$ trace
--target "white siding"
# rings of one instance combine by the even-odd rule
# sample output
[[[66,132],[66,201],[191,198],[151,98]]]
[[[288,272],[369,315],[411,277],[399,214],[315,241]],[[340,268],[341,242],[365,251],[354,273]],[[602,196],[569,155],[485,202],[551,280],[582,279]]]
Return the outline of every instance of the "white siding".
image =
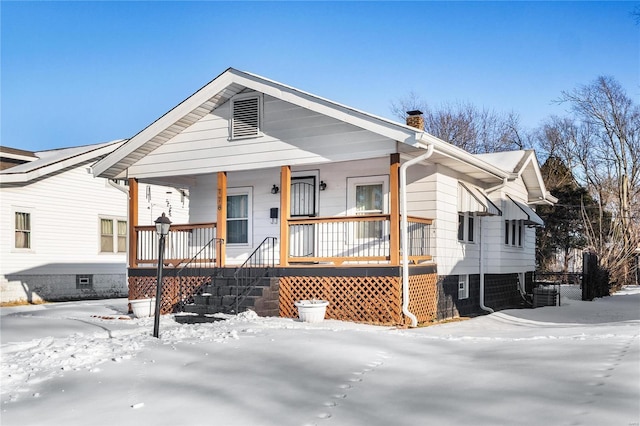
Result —
[[[414,166],[408,170],[407,183],[408,214],[433,218],[432,253],[440,275],[478,274],[480,266],[480,257],[481,229],[484,240],[483,252],[484,271],[488,274],[502,274],[535,270],[535,229],[526,227],[523,247],[512,247],[504,244],[504,223],[505,217],[499,216],[476,217],[475,242],[460,242],[457,238],[458,218],[457,205],[458,183],[459,179],[466,181],[463,177],[442,166]],[[522,179],[510,183],[501,190],[490,194],[490,198],[501,210],[505,209],[506,192],[518,199],[526,200],[527,192]]]
[[[153,225],[156,219],[164,213],[171,220],[172,224],[186,224],[190,223],[189,212],[189,207],[190,195],[188,189],[183,197],[180,190],[189,188],[169,187],[149,184],[141,182],[138,186],[138,223],[140,226],[149,225]]]
[[[279,239],[281,211],[278,220],[273,222],[270,218],[270,208],[280,208],[280,194],[273,195],[270,190],[274,184],[280,186],[280,168],[271,168],[253,171],[231,172],[227,173],[227,188],[251,187],[253,195],[253,214],[252,218],[253,242],[252,246],[227,246],[227,263],[231,265],[242,263],[255,248],[267,237],[275,237]],[[350,162],[333,163],[311,168],[302,166],[292,167],[292,173],[307,172],[311,175],[318,174],[318,185],[321,180],[327,184],[327,189],[318,193],[319,216],[337,216],[346,214],[348,202],[346,196],[348,178],[382,175],[389,176],[389,156],[375,159]],[[217,189],[216,174],[197,176],[196,184],[190,188],[190,222],[216,221],[217,211],[216,199]]]
[[[93,177],[87,170],[88,162],[25,184],[4,185],[0,191],[0,257],[0,283],[2,290],[2,301],[37,299],[43,297],[47,299],[82,297],[82,293],[92,297],[121,296],[127,292],[126,279],[126,253],[100,253],[100,219],[107,219],[127,221],[128,197],[126,193],[111,186],[106,179]],[[188,223],[188,198],[183,207],[178,191],[173,188],[151,186],[151,202],[146,199],[146,184],[140,184],[139,217],[140,225],[149,225],[165,210],[168,214],[167,200],[172,207],[172,221],[179,223]],[[14,215],[16,211],[31,213],[31,249],[15,249],[14,232]],[[94,275],[93,291],[76,290],[75,278],[77,274]]]
[[[521,178],[509,183],[500,190],[489,194],[490,199],[503,211],[503,216],[485,219],[486,226],[485,237],[485,249],[492,254],[486,256],[486,273],[502,274],[531,271],[535,270],[535,228],[524,227],[524,241],[522,247],[509,246],[504,244],[504,221],[511,218],[504,215],[508,210],[507,203],[511,202],[507,199],[506,194],[525,203],[528,198],[527,190]]]
[[[2,199],[1,208],[1,224],[2,233],[1,246],[2,260],[1,267],[3,275],[31,270],[42,266],[53,267],[61,273],[78,270],[78,266],[84,264],[96,264],[98,269],[105,268],[109,264],[118,264],[117,269],[124,272],[125,254],[100,254],[100,217],[127,219],[127,199],[126,194],[108,185],[106,179],[94,178],[86,171],[87,165],[81,165],[74,168],[22,186],[4,186],[1,190]],[[32,249],[27,251],[14,249],[14,210],[28,209],[32,214]],[[98,273],[93,269],[85,273]]]
[[[340,121],[265,95],[262,137],[229,141],[229,102],[223,105],[194,124],[139,161],[129,169],[129,176],[143,178],[148,177],[205,174],[217,171],[231,171],[278,167],[284,165],[318,164],[362,158],[375,158],[395,152],[395,141]]]

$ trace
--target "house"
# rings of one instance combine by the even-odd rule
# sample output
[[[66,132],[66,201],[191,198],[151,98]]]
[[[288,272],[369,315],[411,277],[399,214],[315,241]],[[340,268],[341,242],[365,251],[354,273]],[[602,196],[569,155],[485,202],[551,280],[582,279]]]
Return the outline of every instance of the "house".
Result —
[[[163,284],[162,311],[170,312],[191,306],[191,301],[206,306],[196,312],[209,314],[220,308],[214,303],[235,298],[236,311],[242,307],[237,297],[253,294],[252,308],[260,314],[296,317],[295,300],[316,298],[330,301],[327,317],[384,324],[412,324],[519,305],[535,267],[535,227],[544,225],[534,211],[535,205],[556,201],[545,189],[535,155],[531,150],[476,156],[426,133],[420,111],[410,111],[406,123],[397,123],[231,67],[94,165],[94,175],[110,179],[128,179],[132,195],[142,183],[187,187],[190,193],[189,222],[171,230]],[[156,262],[153,229],[136,226],[140,219],[130,213],[129,285],[131,298],[141,298],[154,291]],[[224,278],[237,280],[235,288],[223,285]],[[209,232],[197,239],[193,232],[203,227]],[[130,212],[135,212],[135,195],[130,201]],[[193,253],[206,250],[206,257]]]
[[[18,302],[33,302],[90,298],[122,297],[128,294],[126,275],[126,257],[128,192],[127,181],[93,177],[90,168],[92,164],[123,144],[123,139],[100,144],[34,152],[0,146],[0,201],[1,246],[0,251],[0,299],[1,303]],[[188,209],[188,201],[179,189],[145,185],[141,194],[139,218],[141,222],[150,224],[163,211],[179,217]]]

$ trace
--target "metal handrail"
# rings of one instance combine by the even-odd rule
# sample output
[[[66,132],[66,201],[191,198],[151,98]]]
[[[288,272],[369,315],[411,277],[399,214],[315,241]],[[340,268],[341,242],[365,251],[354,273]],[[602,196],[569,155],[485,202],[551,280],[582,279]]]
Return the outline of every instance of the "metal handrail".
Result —
[[[266,237],[260,244],[234,273],[234,278],[236,283],[235,312],[237,314],[239,309],[239,305],[257,285],[254,284],[267,275],[269,268],[273,269],[275,266],[275,247],[277,238],[273,237]],[[266,267],[266,270],[256,273],[255,272],[259,266]],[[266,252],[268,256],[266,264],[263,260],[262,255]],[[244,288],[241,295],[239,291],[240,287]]]
[[[213,242],[216,242],[215,253],[217,258],[220,254],[221,250],[220,249],[221,245],[224,244],[224,239],[214,237],[206,244],[188,261],[181,266],[177,271],[175,276],[178,280],[179,284],[179,301],[178,305],[181,312],[185,302],[183,295],[183,289],[182,274],[186,268],[190,266],[194,262],[204,250],[209,248]],[[197,269],[201,270],[202,266]],[[199,272],[196,276],[200,276]]]

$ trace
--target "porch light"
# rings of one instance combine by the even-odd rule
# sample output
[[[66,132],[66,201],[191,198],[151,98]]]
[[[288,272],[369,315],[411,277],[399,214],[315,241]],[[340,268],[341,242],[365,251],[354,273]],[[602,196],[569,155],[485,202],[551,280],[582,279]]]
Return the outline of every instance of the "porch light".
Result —
[[[271,193],[274,194],[278,194],[279,192],[279,187],[275,184],[274,184],[271,189]]]
[[[320,191],[324,191],[326,189],[327,185],[324,181],[321,181],[319,185],[319,187]]]
[[[161,300],[161,292],[162,284],[165,238],[169,232],[171,221],[166,217],[164,211],[161,216],[156,219],[155,224],[157,233],[159,237],[158,267],[157,274],[156,299],[153,336],[157,338],[159,337],[159,324]]]

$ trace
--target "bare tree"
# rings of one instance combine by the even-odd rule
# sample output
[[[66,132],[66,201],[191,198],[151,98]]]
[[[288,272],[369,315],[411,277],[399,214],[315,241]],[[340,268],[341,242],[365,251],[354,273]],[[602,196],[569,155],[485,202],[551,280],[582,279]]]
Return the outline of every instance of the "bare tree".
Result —
[[[486,108],[480,109],[470,103],[444,103],[438,109],[433,109],[413,91],[408,96],[391,104],[391,112],[403,121],[406,117],[406,112],[412,110],[419,110],[423,112],[425,123],[425,131],[441,139],[466,150],[471,153],[483,153],[510,150],[524,149],[530,146],[519,122],[519,117],[516,113],[500,114]]]
[[[590,236],[592,247],[599,253],[604,264],[612,272],[612,277],[620,283],[630,282],[634,270],[633,255],[640,245],[640,106],[634,103],[614,78],[600,76],[594,82],[563,93],[558,102],[568,104],[575,120],[553,118],[543,126],[542,132],[545,149],[550,153],[560,156],[573,171],[577,179],[581,180],[600,205],[602,216],[607,209],[614,214],[609,236],[603,236],[593,231]]]

